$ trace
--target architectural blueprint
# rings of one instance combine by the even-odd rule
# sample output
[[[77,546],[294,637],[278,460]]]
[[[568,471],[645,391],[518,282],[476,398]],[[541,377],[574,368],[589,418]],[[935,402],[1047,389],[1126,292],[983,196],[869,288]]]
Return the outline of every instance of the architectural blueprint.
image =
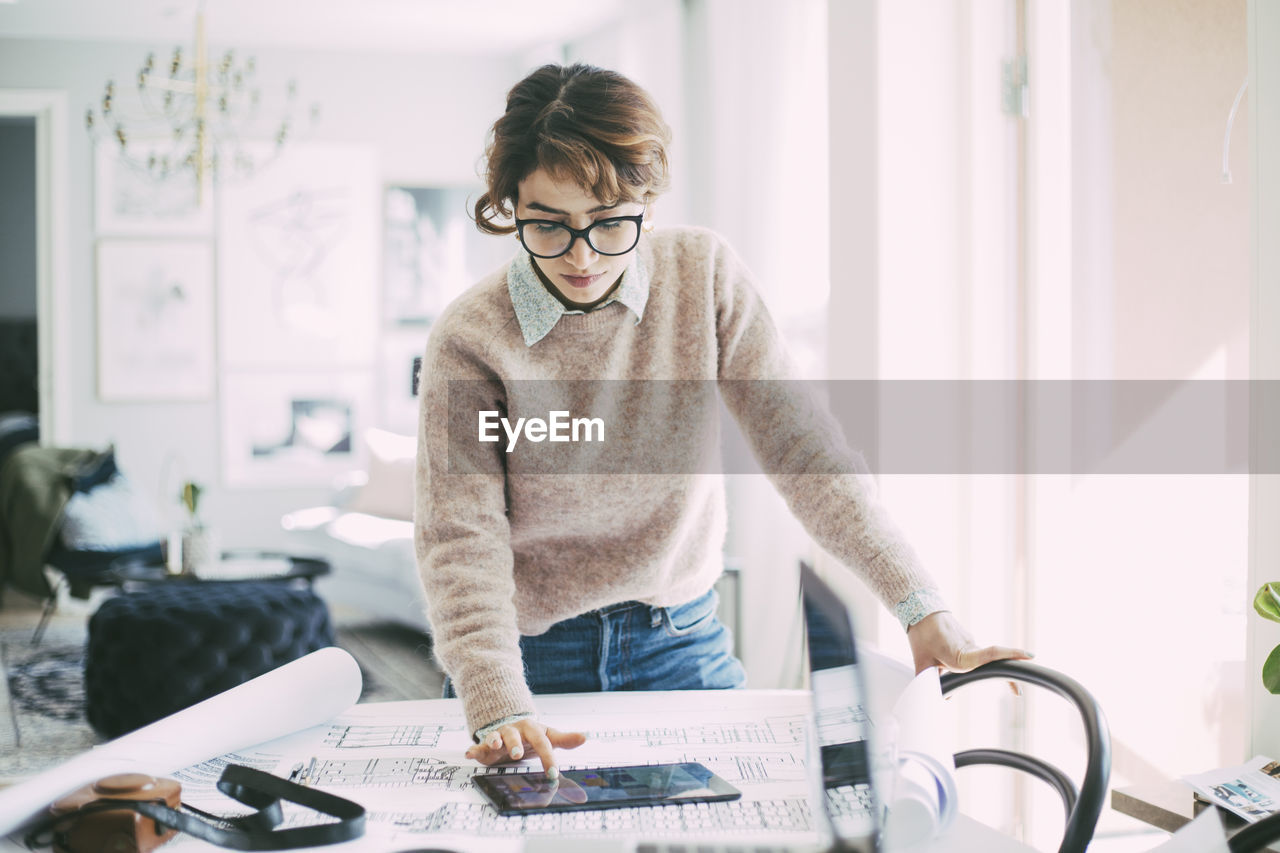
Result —
[[[249,764],[362,803],[369,810],[367,837],[341,847],[388,851],[438,846],[459,850],[518,850],[523,836],[542,835],[585,838],[636,835],[651,839],[736,839],[764,843],[813,843],[819,837],[809,805],[810,785],[805,772],[808,694],[802,691],[691,691],[675,693],[620,693],[539,697],[539,714],[562,730],[586,732],[589,741],[577,750],[559,752],[561,768],[688,761],[700,761],[744,792],[740,801],[501,818],[471,784],[475,775],[509,773],[541,768],[536,759],[491,769],[462,757],[471,742],[458,699],[355,705],[329,722],[231,755],[213,759],[172,774],[183,784],[183,800],[216,813],[233,814],[240,809],[213,787],[226,761]],[[303,810],[286,806],[287,823],[307,822],[312,816]],[[166,846],[176,850],[204,846],[185,837]]]

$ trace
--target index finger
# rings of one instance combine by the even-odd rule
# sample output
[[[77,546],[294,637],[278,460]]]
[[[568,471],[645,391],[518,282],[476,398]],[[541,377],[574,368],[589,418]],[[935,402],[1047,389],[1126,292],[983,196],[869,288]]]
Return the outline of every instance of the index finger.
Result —
[[[547,737],[555,747],[565,749],[572,749],[582,745],[587,739],[586,735],[580,732],[562,732],[548,726],[545,731]]]
[[[582,804],[587,802],[588,796],[585,790],[579,785],[566,775],[558,778],[558,793],[561,799],[574,804]]]

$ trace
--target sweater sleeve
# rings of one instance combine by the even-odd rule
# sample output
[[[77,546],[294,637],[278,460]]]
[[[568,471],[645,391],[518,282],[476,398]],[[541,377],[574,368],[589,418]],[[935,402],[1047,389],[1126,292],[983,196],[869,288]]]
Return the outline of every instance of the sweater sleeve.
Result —
[[[450,453],[450,429],[456,436],[475,435],[478,410],[502,410],[502,384],[472,347],[450,333],[443,317],[429,341],[421,369],[419,442],[415,488],[415,541],[417,561],[426,592],[435,652],[463,702],[469,729],[473,733],[497,719],[534,714],[532,695],[524,679],[514,598],[515,588],[506,502],[504,463],[495,443],[491,457],[477,456],[490,446],[467,441],[468,454]]]
[[[905,626],[945,607],[934,581],[875,495],[875,488],[859,456],[848,447],[839,424],[814,395],[814,383],[800,380],[785,350],[785,346],[744,265],[725,243],[717,241],[711,272],[716,303],[719,389],[757,460],[793,512],[816,542],[862,576],[881,601]]]

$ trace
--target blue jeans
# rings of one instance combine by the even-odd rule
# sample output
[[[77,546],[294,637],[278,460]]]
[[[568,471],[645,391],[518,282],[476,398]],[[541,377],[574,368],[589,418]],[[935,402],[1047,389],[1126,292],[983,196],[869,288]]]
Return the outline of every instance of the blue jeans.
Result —
[[[714,589],[693,601],[672,607],[654,607],[636,602],[623,602],[556,623],[544,634],[520,638],[527,683],[534,694],[631,690],[724,689],[744,687],[746,672],[732,652],[732,634],[717,616],[718,595]],[[444,681],[444,698],[457,696],[450,678]]]

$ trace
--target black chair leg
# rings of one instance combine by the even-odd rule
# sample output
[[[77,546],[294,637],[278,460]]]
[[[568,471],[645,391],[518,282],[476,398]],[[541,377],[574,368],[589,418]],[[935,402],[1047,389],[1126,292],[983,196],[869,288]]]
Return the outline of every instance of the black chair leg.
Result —
[[[41,616],[30,643],[32,647],[38,646],[41,641],[49,620],[57,607],[58,596],[62,587],[66,582],[64,577],[60,577],[49,597],[44,604]]]

